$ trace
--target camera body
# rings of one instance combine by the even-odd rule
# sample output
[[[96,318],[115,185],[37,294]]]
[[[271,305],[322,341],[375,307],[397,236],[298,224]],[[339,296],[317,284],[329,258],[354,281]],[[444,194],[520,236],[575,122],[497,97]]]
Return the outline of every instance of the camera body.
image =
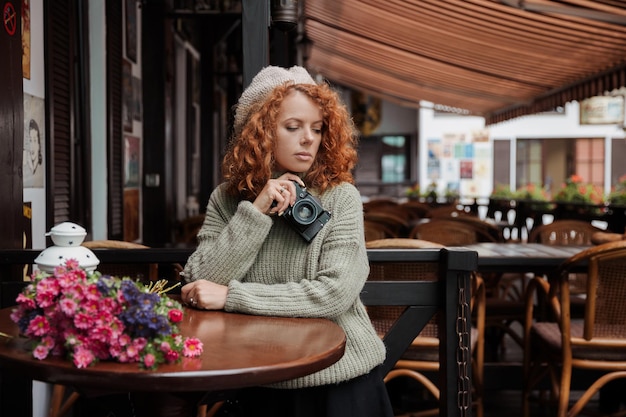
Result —
[[[297,232],[304,238],[306,242],[311,242],[316,235],[329,220],[331,216],[330,212],[324,209],[319,199],[309,193],[306,189],[301,187],[298,183],[294,181],[296,192],[296,200],[293,206],[291,206],[283,213],[282,218]]]

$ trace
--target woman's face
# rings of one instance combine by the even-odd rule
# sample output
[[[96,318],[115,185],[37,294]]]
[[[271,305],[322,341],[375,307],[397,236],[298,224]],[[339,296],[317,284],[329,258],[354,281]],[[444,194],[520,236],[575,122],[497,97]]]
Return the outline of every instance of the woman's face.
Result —
[[[29,134],[29,151],[32,156],[37,156],[37,155],[39,151],[39,135],[38,131],[34,129],[30,129]]]
[[[277,137],[275,151],[276,170],[300,173],[308,171],[315,159],[322,139],[323,116],[320,107],[310,98],[305,94],[293,89],[284,99],[279,110],[276,133]]]

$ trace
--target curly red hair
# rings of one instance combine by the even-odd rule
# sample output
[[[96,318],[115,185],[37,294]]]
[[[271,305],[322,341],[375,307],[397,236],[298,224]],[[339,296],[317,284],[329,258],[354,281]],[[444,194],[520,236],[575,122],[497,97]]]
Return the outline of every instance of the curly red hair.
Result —
[[[303,173],[303,180],[308,188],[312,188],[321,193],[329,187],[345,182],[354,183],[352,173],[357,161],[357,152],[356,147],[358,138],[354,125],[347,109],[336,92],[326,84],[287,84],[275,88],[268,98],[250,111],[250,115],[240,133],[232,138],[223,162],[223,174],[228,183],[228,191],[234,195],[239,195],[246,199],[254,199],[272,176],[275,164],[274,155],[277,120],[282,102],[289,92],[296,90],[305,94],[320,106],[323,116],[322,139],[316,158],[309,171]]]

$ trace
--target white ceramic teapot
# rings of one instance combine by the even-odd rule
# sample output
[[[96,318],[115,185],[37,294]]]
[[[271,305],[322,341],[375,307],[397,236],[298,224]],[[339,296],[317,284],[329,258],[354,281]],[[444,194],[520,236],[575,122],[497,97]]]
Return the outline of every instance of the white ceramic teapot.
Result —
[[[74,259],[78,261],[81,268],[87,271],[91,271],[95,270],[100,261],[91,250],[81,245],[86,235],[86,230],[82,227],[74,223],[68,222],[63,222],[53,227],[45,236],[50,236],[55,245],[47,248],[40,253],[35,260],[35,263],[41,271],[52,273],[55,267],[62,265],[69,259]]]

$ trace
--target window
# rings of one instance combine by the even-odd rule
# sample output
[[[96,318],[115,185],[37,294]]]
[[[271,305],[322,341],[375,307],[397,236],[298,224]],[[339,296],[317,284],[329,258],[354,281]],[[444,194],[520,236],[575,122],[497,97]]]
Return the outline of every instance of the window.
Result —
[[[355,178],[361,194],[365,196],[382,195],[393,197],[401,197],[408,184],[415,181],[417,169],[417,163],[411,158],[414,139],[411,135],[385,135],[362,137],[359,143],[359,160],[355,172]]]
[[[382,136],[382,154],[380,158],[381,168],[381,180],[385,183],[395,183],[402,182],[408,178],[407,172],[406,137],[402,136]]]
[[[543,172],[542,171],[542,140],[540,139],[517,140],[516,179],[516,189],[530,184],[542,185]]]
[[[576,174],[580,176],[584,182],[592,184],[600,187],[604,186],[604,138],[592,138],[590,139],[576,139],[575,145],[574,166],[574,171],[568,174]]]

